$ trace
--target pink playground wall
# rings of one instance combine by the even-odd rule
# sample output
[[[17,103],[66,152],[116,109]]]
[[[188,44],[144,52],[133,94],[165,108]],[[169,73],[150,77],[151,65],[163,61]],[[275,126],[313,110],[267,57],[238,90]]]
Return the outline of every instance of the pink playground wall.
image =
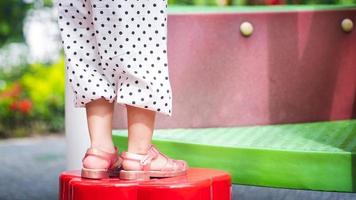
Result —
[[[156,128],[192,128],[242,126],[336,120],[356,118],[356,29],[349,33],[344,33],[340,27],[341,20],[346,17],[352,19],[356,24],[356,9],[351,10],[263,12],[239,13],[204,13],[168,14],[168,63],[173,95],[173,102],[172,117],[165,116],[160,114],[156,115]],[[126,111],[122,105],[115,107],[114,128],[127,128]],[[252,23],[254,27],[254,33],[249,39],[240,35],[239,26],[244,20]]]

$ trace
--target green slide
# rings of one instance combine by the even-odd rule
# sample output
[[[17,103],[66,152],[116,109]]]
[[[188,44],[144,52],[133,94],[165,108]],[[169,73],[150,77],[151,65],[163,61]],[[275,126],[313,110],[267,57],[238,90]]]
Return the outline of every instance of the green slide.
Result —
[[[203,167],[221,169],[231,173],[233,183],[250,185],[274,187],[332,191],[356,192],[356,120],[340,120],[342,121],[320,122],[276,125],[243,127],[230,127],[179,129],[155,129],[153,142],[160,150],[173,158],[186,160],[191,167]],[[112,132],[115,145],[119,146],[120,150],[127,149],[127,129],[117,129]]]

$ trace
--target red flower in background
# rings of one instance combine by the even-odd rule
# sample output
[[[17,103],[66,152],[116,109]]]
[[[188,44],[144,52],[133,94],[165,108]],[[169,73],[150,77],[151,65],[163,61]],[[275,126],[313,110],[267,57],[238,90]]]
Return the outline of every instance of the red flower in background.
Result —
[[[18,104],[18,110],[23,113],[27,113],[25,114],[29,113],[32,107],[32,102],[30,100],[26,99],[19,101]]]
[[[9,107],[11,109],[9,110],[16,111],[17,109],[17,102],[15,101],[11,103]]]
[[[10,105],[10,109],[14,111],[19,111],[25,114],[28,114],[30,111],[32,107],[32,102],[30,100],[26,99],[23,100],[15,101],[11,104]]]
[[[10,110],[14,111],[18,111],[25,114],[28,114],[32,108],[32,104],[31,100],[27,99],[19,99],[22,91],[22,88],[20,84],[21,83],[15,82],[11,87],[6,90],[1,92],[0,95],[0,99],[5,98],[11,98],[15,99],[9,106]]]

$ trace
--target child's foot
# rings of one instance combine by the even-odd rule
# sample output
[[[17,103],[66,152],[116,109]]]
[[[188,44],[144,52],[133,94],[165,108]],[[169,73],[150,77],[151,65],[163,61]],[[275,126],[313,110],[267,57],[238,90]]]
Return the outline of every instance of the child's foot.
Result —
[[[129,152],[122,152],[121,157],[123,158],[122,169],[120,173],[120,179],[148,179],[151,177],[170,177],[182,175],[186,174],[188,167],[187,162],[183,160],[174,160],[161,153],[153,144],[149,149],[147,154],[143,155]]]
[[[81,175],[84,178],[99,179],[113,177],[117,177],[119,176],[119,172],[121,168],[122,159],[121,158],[118,154],[118,148],[114,146],[114,150],[111,152],[97,148],[91,147],[92,148],[88,148],[86,153],[82,160],[83,164]]]

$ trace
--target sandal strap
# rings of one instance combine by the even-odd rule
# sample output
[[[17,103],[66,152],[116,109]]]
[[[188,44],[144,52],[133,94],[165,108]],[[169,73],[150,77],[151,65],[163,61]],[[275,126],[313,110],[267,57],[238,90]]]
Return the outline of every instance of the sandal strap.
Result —
[[[140,164],[142,168],[142,169],[146,171],[150,169],[150,165],[152,160],[156,158],[160,153],[155,147],[154,149],[154,145],[151,145],[148,150],[147,154],[138,154],[125,151],[122,152],[121,155],[122,158],[128,160],[138,161]]]
[[[157,158],[160,153],[155,147],[153,144],[152,144],[149,149],[147,155],[144,159],[140,161],[141,165],[143,165],[143,170],[147,171],[150,170],[151,166],[151,163],[153,159]]]
[[[179,167],[179,161],[175,160],[160,152],[158,153],[163,156],[166,160],[166,162],[164,166],[159,170],[162,171],[170,171],[174,170],[173,171],[178,169]],[[158,151],[155,146],[153,148],[157,151]]]
[[[86,157],[89,156],[89,155],[98,157],[105,160],[109,162],[109,165],[113,164],[111,163],[116,163],[118,159],[118,156],[116,156],[118,152],[118,149],[115,145],[114,148],[115,149],[114,153],[110,153],[95,147],[91,147],[87,149],[85,156],[82,159],[82,163]]]
[[[174,171],[188,167],[184,160],[175,160],[162,153],[152,144],[149,149],[147,153],[148,154],[138,154],[125,151],[124,150],[121,154],[121,158],[126,160],[130,160],[139,162],[142,170],[146,171],[150,170],[152,160],[161,155],[166,159],[166,163],[165,164],[159,171]]]

